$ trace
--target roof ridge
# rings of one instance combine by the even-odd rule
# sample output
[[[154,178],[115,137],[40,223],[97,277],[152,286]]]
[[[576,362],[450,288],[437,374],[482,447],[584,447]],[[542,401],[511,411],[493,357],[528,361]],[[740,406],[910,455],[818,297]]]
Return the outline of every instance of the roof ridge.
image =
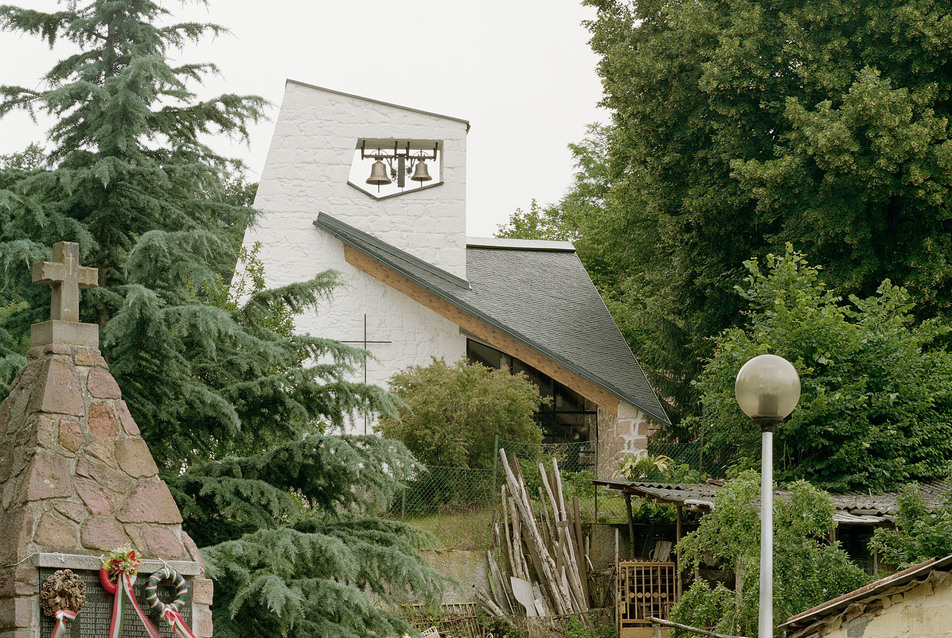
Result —
[[[286,78],[286,84],[293,84],[307,88],[321,91],[332,94],[356,99],[380,105],[448,120],[454,121],[465,124],[467,133],[471,127],[470,121],[458,117],[446,115],[398,104],[377,99],[337,90],[289,78]]]
[[[349,243],[356,239],[365,243],[376,249],[420,268],[454,286],[465,289],[471,289],[468,281],[377,238],[326,213],[319,212],[318,217],[313,223],[317,227],[328,232],[337,238],[343,241],[346,236]]]

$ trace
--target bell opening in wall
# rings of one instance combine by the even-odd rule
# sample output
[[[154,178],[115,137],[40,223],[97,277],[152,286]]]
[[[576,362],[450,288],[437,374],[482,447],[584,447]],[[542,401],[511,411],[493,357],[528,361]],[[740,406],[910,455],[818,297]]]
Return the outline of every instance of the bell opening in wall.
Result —
[[[423,140],[360,138],[357,142],[348,183],[376,199],[403,193],[409,193],[442,183],[443,155],[442,140]]]

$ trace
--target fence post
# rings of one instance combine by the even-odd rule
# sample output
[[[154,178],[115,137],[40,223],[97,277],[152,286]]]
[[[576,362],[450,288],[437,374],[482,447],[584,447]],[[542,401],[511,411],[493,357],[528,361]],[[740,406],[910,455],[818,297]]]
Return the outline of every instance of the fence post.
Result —
[[[404,469],[404,477],[403,486],[401,492],[401,521],[405,521],[405,506],[407,486],[407,472],[405,467]]]
[[[495,488],[497,477],[497,472],[499,457],[499,435],[497,434],[494,441],[493,468],[491,495],[491,503],[494,499],[495,493]]]
[[[497,476],[497,471],[499,459],[499,436],[497,433],[494,440],[493,471],[489,497],[489,504],[492,510],[491,523],[493,526],[495,523],[496,509],[494,501],[495,501]]]
[[[703,475],[703,461],[704,439],[704,431],[702,426],[700,435],[699,458],[699,468],[698,470],[699,474]]]

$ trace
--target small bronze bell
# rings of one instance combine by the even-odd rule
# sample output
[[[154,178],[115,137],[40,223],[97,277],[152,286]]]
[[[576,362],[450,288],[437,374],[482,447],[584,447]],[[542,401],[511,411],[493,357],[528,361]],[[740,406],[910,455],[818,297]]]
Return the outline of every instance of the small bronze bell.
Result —
[[[426,163],[421,160],[416,163],[411,180],[422,182],[433,180],[429,174]]]
[[[370,177],[366,180],[366,184],[377,185],[377,186],[390,184],[391,180],[388,174],[388,170],[386,165],[383,161],[379,159],[373,163]]]

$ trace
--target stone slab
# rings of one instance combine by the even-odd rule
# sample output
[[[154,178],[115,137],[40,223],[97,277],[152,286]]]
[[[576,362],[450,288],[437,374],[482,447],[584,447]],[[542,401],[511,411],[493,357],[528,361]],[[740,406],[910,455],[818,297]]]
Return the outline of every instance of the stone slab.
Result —
[[[49,321],[31,325],[31,346],[40,346],[54,343],[87,346],[98,348],[99,342],[99,325],[58,320],[49,320]]]
[[[86,570],[98,570],[101,564],[100,556],[44,552],[35,554],[33,558],[34,565],[38,567],[60,569],[64,568]],[[162,561],[150,559],[145,559],[141,561],[140,572],[149,573],[156,571],[167,565],[183,576],[195,576],[202,574],[202,568],[197,562],[189,561]]]

